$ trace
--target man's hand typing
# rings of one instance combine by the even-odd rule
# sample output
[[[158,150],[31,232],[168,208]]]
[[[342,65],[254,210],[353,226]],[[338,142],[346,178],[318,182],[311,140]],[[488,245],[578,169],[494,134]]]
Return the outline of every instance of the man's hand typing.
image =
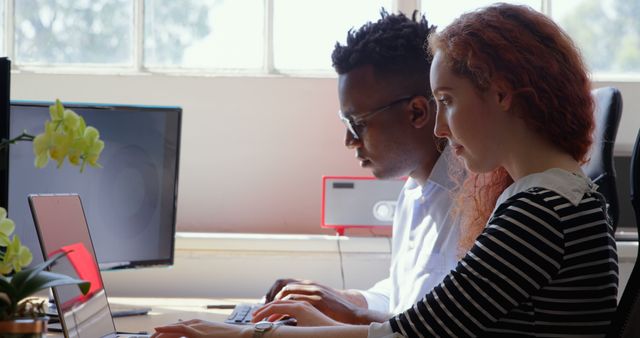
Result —
[[[332,319],[343,323],[356,324],[368,324],[374,321],[382,321],[387,320],[386,315],[373,312],[368,310],[366,300],[362,294],[355,290],[339,290],[310,281],[306,280],[290,279],[279,279],[274,284],[266,295],[267,302],[278,300],[283,300],[305,302],[311,305]]]

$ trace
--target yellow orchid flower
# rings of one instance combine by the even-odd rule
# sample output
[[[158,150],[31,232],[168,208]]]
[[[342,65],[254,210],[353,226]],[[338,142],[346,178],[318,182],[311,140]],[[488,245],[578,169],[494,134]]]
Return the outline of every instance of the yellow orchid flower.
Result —
[[[104,142],[99,139],[99,134],[98,130],[93,127],[87,127],[84,134],[84,139],[86,142],[86,146],[84,154],[84,158],[86,162],[93,167],[101,167],[97,162],[101,153],[104,148]]]
[[[9,236],[14,232],[15,226],[14,222],[10,219],[6,218],[7,214],[6,210],[0,207],[0,246],[5,246],[10,245],[11,241]]]
[[[53,135],[53,143],[49,149],[49,157],[57,162],[58,169],[64,162],[64,160],[68,153],[71,144],[73,140],[72,136],[70,135],[59,132],[55,132]]]
[[[50,117],[52,121],[58,121],[62,120],[64,113],[64,107],[59,99],[56,99],[56,101],[53,105],[49,107],[50,113]]]
[[[101,167],[98,163],[99,157],[104,147],[104,142],[99,139],[99,133],[97,129],[91,126],[87,126],[83,118],[72,110],[65,108],[58,99],[56,103],[50,107],[50,114],[51,120],[45,122],[45,132],[36,136],[33,140],[33,149],[35,157],[34,164],[37,168],[41,168],[47,165],[49,160],[52,159],[56,161],[59,168],[64,162],[64,158],[68,158],[70,164],[75,165],[81,165],[80,170],[82,173],[87,163],[91,166],[96,167]]]
[[[65,133],[72,134],[82,133],[85,126],[84,119],[74,112],[73,110],[65,109],[63,115],[62,122],[62,126]]]
[[[13,265],[9,263],[3,262],[5,261],[0,261],[0,274],[2,275],[6,275],[12,272],[13,270]]]
[[[50,148],[54,145],[54,139],[55,127],[51,121],[45,121],[45,131],[34,138],[33,143],[33,149],[35,157],[34,163],[37,168],[42,168],[46,166],[49,160],[49,152]],[[50,112],[54,107],[56,106],[50,106]]]
[[[10,241],[10,240],[9,236],[14,232],[15,226],[14,222],[10,219],[5,218],[0,221],[0,246],[4,246],[9,245]]]
[[[10,219],[6,218],[7,214],[6,209],[0,207],[0,233],[4,234],[8,236],[8,235],[12,234],[15,229],[15,225],[13,221]]]
[[[12,269],[16,272],[20,272],[23,267],[27,266],[31,263],[32,259],[32,254],[29,249],[21,244],[20,240],[18,235],[15,235],[12,242],[4,248],[7,250],[4,252],[3,263],[1,268],[6,269],[7,265],[11,265]]]

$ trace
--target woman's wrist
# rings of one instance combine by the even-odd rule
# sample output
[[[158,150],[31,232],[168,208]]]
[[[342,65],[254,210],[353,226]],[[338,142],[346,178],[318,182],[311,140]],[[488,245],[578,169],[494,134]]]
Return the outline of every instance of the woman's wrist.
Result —
[[[243,326],[240,336],[244,338],[253,338],[257,337],[264,338],[268,338],[273,337],[276,330],[282,326],[280,323],[274,322],[268,322],[265,321],[250,325]],[[259,329],[256,325],[261,325]]]
[[[241,331],[241,335],[239,335],[243,338],[252,338],[253,336],[254,330],[254,326],[252,325],[245,325]]]

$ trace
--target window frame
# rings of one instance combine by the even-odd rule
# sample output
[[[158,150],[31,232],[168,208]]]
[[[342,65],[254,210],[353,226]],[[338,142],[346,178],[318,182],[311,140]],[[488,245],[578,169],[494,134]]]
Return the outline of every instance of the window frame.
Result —
[[[14,61],[12,65],[12,70],[49,74],[75,74],[79,73],[88,74],[132,74],[143,75],[160,74],[194,76],[252,76],[261,77],[284,76],[319,78],[335,77],[334,71],[281,70],[276,68],[274,64],[274,31],[273,26],[274,4],[275,0],[263,0],[265,10],[264,14],[263,47],[263,64],[260,70],[253,69],[195,68],[167,67],[149,67],[144,64],[144,20],[145,0],[133,0],[133,33],[132,64],[128,66],[111,65],[107,64],[103,66],[87,65],[22,65],[16,58],[14,37],[15,33],[15,0],[4,0],[4,33],[1,38],[4,45],[4,54]],[[640,82],[640,73],[627,74],[609,73],[592,73],[592,81],[601,81]],[[430,0],[392,0],[392,12],[412,13],[415,9],[420,10],[422,1],[432,1]],[[552,2],[562,0],[540,0],[540,11],[548,16],[552,15]]]

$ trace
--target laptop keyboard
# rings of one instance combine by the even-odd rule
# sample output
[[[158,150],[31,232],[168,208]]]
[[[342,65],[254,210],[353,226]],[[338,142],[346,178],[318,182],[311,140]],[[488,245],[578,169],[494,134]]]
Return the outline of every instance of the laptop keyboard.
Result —
[[[225,323],[236,324],[251,324],[251,321],[253,312],[262,306],[262,304],[255,304],[241,303],[236,305],[233,311],[225,321]]]

